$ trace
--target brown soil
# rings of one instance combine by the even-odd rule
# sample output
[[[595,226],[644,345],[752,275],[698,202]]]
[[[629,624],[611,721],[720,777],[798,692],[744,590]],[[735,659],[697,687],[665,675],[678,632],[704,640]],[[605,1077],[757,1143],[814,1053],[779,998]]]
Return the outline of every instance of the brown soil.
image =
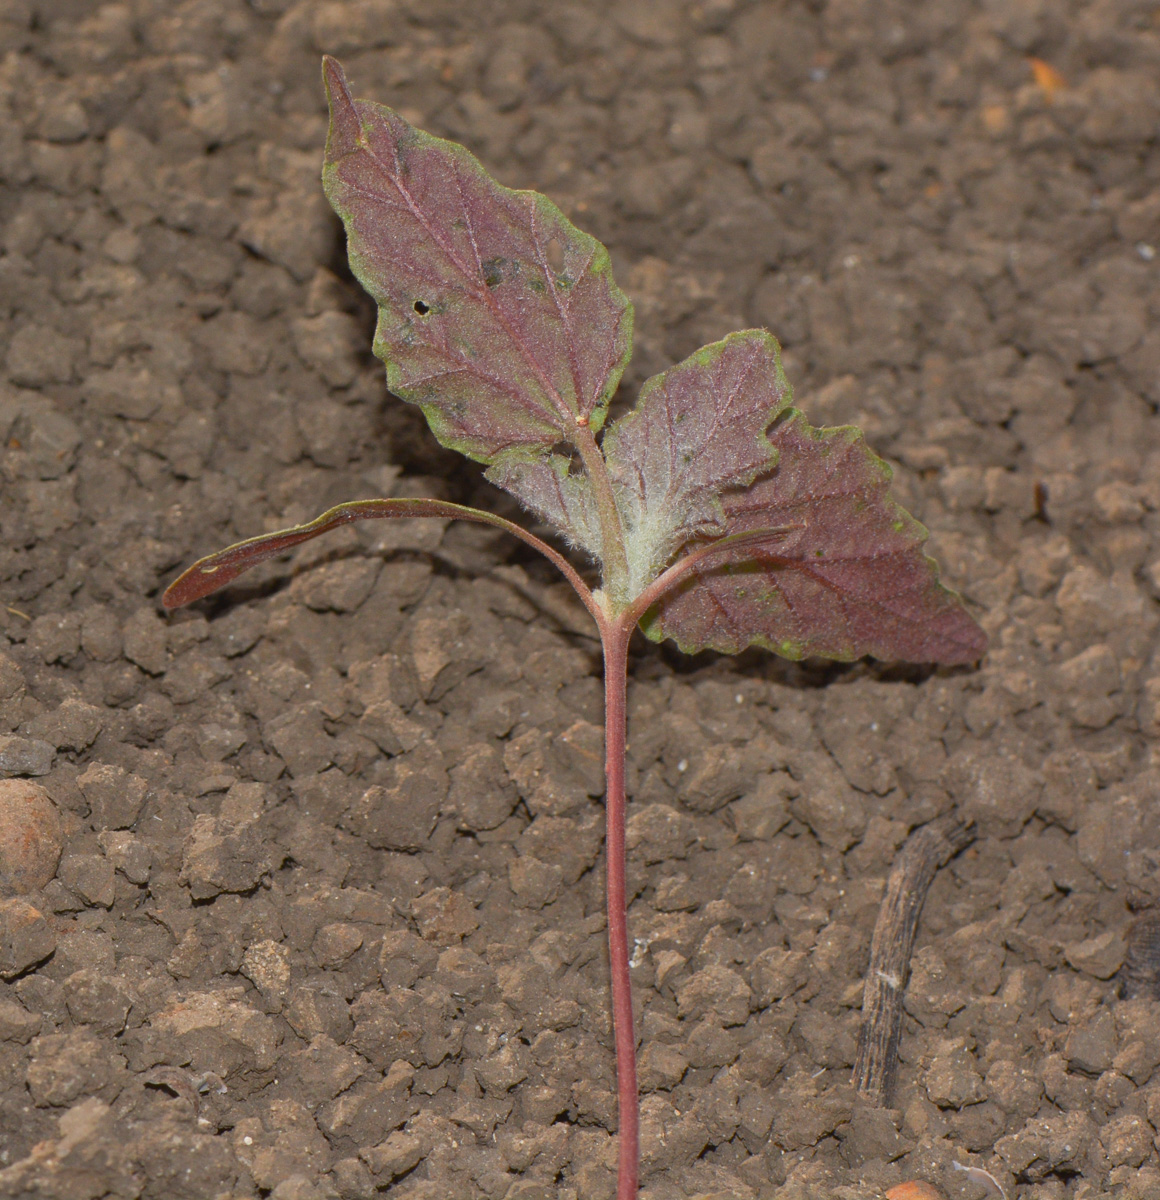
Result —
[[[643,1043],[645,1197],[872,1197],[915,1177],[976,1200],[988,1185],[953,1164],[987,1166],[1013,1197],[1160,1197],[1160,1009],[1144,937],[1120,986],[1130,911],[1160,897],[1160,605],[1160,300],[1159,28],[1154,4],[1127,0],[816,0],[475,0],[6,0],[0,6],[0,438],[0,775],[0,869],[13,898],[0,903],[0,1196],[15,1197],[537,1198],[610,1196],[615,1128],[602,906],[599,657],[584,615],[540,565],[494,532],[428,523],[318,542],[198,610],[163,619],[156,597],[178,566],[233,539],[307,518],[341,498],[433,493],[513,511],[386,393],[368,348],[372,313],[348,274],[317,178],[325,128],[318,55],[342,56],[356,90],[471,146],[505,183],[543,189],[610,247],[620,281],[637,303],[638,349],[629,385],[732,329],[763,323],[781,337],[799,401],[816,422],[855,421],[896,465],[898,495],[933,529],[932,548],[989,628],[993,649],[977,673],[788,664],[761,654],[689,660],[641,641],[631,665],[630,833],[637,999]],[[848,1089],[870,935],[890,860],[911,828],[955,809],[981,836],[935,878],[919,929],[894,1110],[860,1110]]]

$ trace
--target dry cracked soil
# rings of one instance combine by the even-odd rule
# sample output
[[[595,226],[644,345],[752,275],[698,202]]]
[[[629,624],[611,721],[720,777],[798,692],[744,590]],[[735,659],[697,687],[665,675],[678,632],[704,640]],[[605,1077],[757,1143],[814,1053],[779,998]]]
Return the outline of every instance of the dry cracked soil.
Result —
[[[427,522],[348,532],[265,568],[200,608],[164,618],[157,596],[181,564],[237,538],[301,520],[344,498],[432,494],[515,512],[390,396],[369,347],[373,313],[350,276],[318,180],[325,125],[319,54],[341,55],[357,91],[471,147],[505,184],[540,188],[604,241],[638,313],[638,351],[625,388],[732,329],[763,324],[780,337],[799,402],[816,423],[857,422],[895,467],[898,496],[932,529],[931,547],[992,637],[981,668],[954,672],[680,655],[641,641],[630,681],[630,916],[642,1057],[644,1198],[875,1200],[902,1180],[931,1180],[954,1200],[987,1196],[978,1165],[1023,1200],[1160,1198],[1160,1015],[1148,907],[1160,897],[1160,261],[1160,11],[1153,0],[475,0],[1,0],[0,12],[0,863],[0,1197],[49,1199],[602,1200],[612,1194],[615,1116],[602,904],[601,703],[597,646],[581,609],[541,565],[496,532]],[[938,874],[925,904],[908,992],[895,1108],[856,1105],[849,1084],[871,931],[891,860],[912,829],[950,811],[977,822],[977,840]]]

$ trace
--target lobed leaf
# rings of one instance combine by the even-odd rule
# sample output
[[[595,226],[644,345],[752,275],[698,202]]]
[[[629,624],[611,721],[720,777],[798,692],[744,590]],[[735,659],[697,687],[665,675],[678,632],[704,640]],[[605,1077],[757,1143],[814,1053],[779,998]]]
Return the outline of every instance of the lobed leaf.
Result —
[[[323,177],[326,194],[346,227],[351,268],[379,306],[374,352],[385,361],[390,390],[422,408],[436,437],[445,445],[487,464],[513,453],[526,459],[572,437],[579,424],[598,430],[631,351],[632,306],[613,280],[608,252],[598,240],[576,229],[556,206],[538,192],[509,190],[495,182],[466,148],[417,130],[388,107],[353,99],[339,63],[327,56],[323,70],[331,111]]]
[[[718,555],[707,555],[647,613],[641,625],[652,640],[673,639],[687,654],[710,648],[729,654],[757,644],[794,660],[811,654],[846,661],[868,654],[880,659],[955,664],[975,662],[986,650],[986,638],[957,595],[939,583],[936,564],[921,551],[928,531],[887,495],[892,472],[866,445],[854,427],[818,429],[809,425],[800,411],[789,410],[768,437],[779,456],[777,468],[745,490],[721,497],[726,531],[730,535],[767,527],[783,527],[791,531],[773,548],[727,547]]]
[[[639,591],[664,567],[678,547],[694,535],[724,531],[724,517],[719,497],[725,489],[745,486],[774,466],[778,454],[765,435],[773,419],[789,403],[791,391],[782,371],[778,341],[764,330],[746,330],[706,346],[687,359],[644,383],[636,407],[607,430],[602,447],[625,519],[631,591]]]

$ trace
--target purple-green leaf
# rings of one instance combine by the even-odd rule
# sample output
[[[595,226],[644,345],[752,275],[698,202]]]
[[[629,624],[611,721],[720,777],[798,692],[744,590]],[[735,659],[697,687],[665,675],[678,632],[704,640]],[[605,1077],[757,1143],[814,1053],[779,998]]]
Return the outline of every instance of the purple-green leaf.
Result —
[[[572,461],[558,453],[529,459],[508,455],[487,470],[486,478],[514,495],[526,507],[559,532],[574,546],[596,560],[601,559],[601,535],[595,497],[588,476],[573,470]]]
[[[846,661],[868,654],[880,659],[953,664],[976,662],[986,649],[986,638],[956,594],[938,583],[937,566],[921,549],[928,531],[888,496],[891,468],[870,451],[855,428],[812,428],[801,413],[790,409],[768,435],[779,457],[776,469],[747,488],[721,497],[727,535],[765,527],[790,528],[785,538],[770,547],[732,546],[705,558],[648,612],[641,624],[651,639],[672,638],[685,653],[709,648],[731,654],[758,644],[791,659],[814,655]]]
[[[449,502],[423,498],[391,498],[348,502],[331,508],[309,523],[244,540],[199,560],[182,573],[165,591],[161,600],[167,609],[176,609],[214,593],[256,565],[342,525],[365,520],[384,519],[408,519],[426,517],[460,519],[492,526],[512,534],[547,557],[577,589],[588,605],[592,597],[569,563],[558,552],[518,525],[489,512]]]
[[[699,349],[694,355],[644,383],[636,407],[607,430],[602,447],[625,519],[630,579],[634,591],[647,584],[666,564],[677,547],[695,534],[725,531],[719,495],[728,488],[745,486],[775,465],[778,455],[765,434],[777,414],[789,404],[791,391],[781,368],[779,343],[766,331],[747,329]]]
[[[379,306],[374,352],[386,362],[388,385],[397,395],[420,406],[441,443],[489,464],[511,452],[526,458],[572,438],[579,426],[598,430],[631,351],[632,306],[613,281],[608,253],[600,241],[578,230],[544,195],[499,186],[465,148],[414,128],[390,108],[353,98],[338,62],[324,59],[324,77],[332,113],[322,176],[327,196],[346,226],[350,267]]]

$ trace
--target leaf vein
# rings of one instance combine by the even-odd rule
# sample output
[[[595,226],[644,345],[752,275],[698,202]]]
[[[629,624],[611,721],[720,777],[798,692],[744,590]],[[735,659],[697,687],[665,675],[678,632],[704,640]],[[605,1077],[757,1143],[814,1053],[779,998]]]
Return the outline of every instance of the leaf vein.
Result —
[[[389,168],[375,152],[363,136],[360,140],[364,151],[398,192],[410,212],[467,282],[477,298],[486,305],[538,378],[557,414],[566,428],[570,413],[538,359],[512,325],[496,299],[483,284],[482,291],[457,252],[427,218],[401,180],[401,165],[398,158],[397,144],[393,145],[392,154],[396,164],[396,171],[393,175]]]

